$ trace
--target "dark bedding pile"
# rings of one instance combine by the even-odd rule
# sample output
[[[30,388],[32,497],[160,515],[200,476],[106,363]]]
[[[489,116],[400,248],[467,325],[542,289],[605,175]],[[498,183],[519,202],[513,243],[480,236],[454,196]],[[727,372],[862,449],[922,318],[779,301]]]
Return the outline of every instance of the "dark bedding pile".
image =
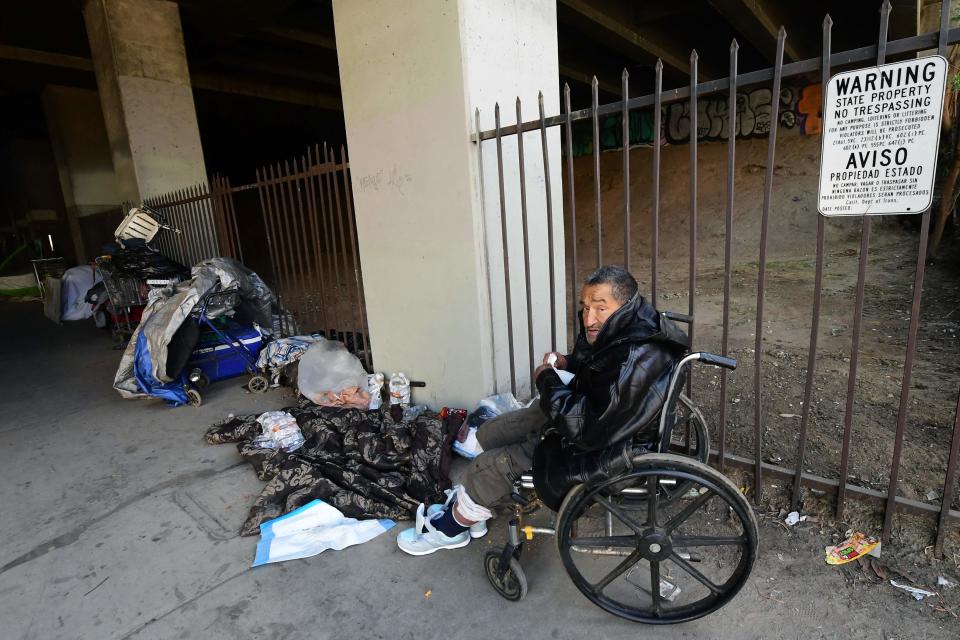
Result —
[[[435,413],[427,412],[408,423],[396,423],[387,411],[367,411],[322,407],[304,402],[303,406],[283,408],[295,417],[305,439],[303,446],[295,451],[287,452],[255,446],[252,441],[262,432],[256,415],[237,416],[212,426],[205,437],[210,444],[236,442],[241,455],[251,463],[260,479],[267,481],[267,485],[255,501],[240,535],[257,535],[260,524],[289,512],[315,499],[320,499],[339,509],[345,516],[359,519],[380,518],[402,520],[411,519],[419,503],[443,502],[443,491],[451,486],[448,475],[451,452],[449,430]]]

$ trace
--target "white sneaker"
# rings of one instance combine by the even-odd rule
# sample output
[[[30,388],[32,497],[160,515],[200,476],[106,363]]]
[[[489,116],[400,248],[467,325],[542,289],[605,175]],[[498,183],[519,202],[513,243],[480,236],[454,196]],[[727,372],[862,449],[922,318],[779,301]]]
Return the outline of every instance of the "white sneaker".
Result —
[[[471,541],[470,533],[466,530],[456,536],[450,537],[437,530],[425,516],[425,507],[422,503],[418,508],[414,527],[400,532],[397,537],[398,548],[411,555],[418,556],[427,555],[441,549],[453,549],[466,546]],[[419,532],[425,529],[424,534]]]
[[[470,534],[471,538],[476,539],[481,538],[489,532],[485,521],[478,521],[469,527]],[[432,520],[435,515],[445,509],[450,504],[455,493],[451,493],[451,497],[449,497],[446,503],[442,504],[437,503],[429,506],[426,512],[428,519]]]

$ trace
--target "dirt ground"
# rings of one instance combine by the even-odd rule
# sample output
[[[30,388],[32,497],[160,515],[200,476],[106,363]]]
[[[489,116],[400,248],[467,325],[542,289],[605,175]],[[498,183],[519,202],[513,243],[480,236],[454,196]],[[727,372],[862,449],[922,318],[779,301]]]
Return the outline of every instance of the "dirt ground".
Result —
[[[791,468],[795,467],[812,316],[816,240],[819,139],[787,131],[778,142],[770,217],[763,336],[762,448],[764,461]],[[890,474],[917,254],[919,216],[873,218],[852,426],[849,482],[886,492]],[[960,380],[960,242],[947,238],[944,249],[927,268],[898,489],[899,495],[940,506]],[[804,470],[830,478],[838,478],[851,347],[861,225],[860,219],[828,220],[818,352]],[[752,457],[754,444],[754,352],[761,217],[767,146],[765,140],[737,141],[729,351],[741,365],[728,379],[727,452]],[[720,352],[722,334],[727,145],[710,142],[699,146],[697,282],[695,304],[696,348]],[[688,303],[690,187],[688,146],[664,148],[661,190],[658,308],[687,313]],[[650,290],[651,149],[631,151],[631,268],[646,293]],[[622,151],[601,156],[601,190],[604,263],[623,262],[623,210]],[[578,277],[582,278],[597,264],[592,156],[576,160]],[[892,542],[883,554],[894,553],[911,567],[942,566],[929,558],[935,530],[932,518],[896,517]],[[832,522],[832,498],[804,491],[803,510],[823,516],[825,531],[842,532],[851,527],[879,535],[883,506],[848,501],[844,522]],[[716,445],[719,410],[719,374],[703,368],[695,381],[694,397],[706,415]],[[789,503],[789,487],[773,481],[764,488],[763,502],[774,513]],[[960,537],[954,524],[947,540],[948,557],[960,558]],[[953,508],[960,508],[960,493],[955,486]]]

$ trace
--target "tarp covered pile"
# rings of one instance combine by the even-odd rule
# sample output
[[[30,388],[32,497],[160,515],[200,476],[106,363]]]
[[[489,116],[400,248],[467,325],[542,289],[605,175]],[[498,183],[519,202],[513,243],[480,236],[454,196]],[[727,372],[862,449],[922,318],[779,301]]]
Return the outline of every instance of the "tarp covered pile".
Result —
[[[124,398],[151,396],[164,398],[174,404],[186,403],[186,396],[178,379],[196,339],[196,323],[190,319],[190,314],[205,295],[216,289],[236,289],[237,293],[226,307],[208,309],[208,317],[233,313],[237,320],[246,323],[257,323],[264,332],[269,332],[272,325],[272,307],[275,303],[274,295],[258,275],[238,262],[228,258],[213,258],[197,264],[191,271],[191,279],[168,288],[153,290],[140,322],[124,353],[114,380],[114,386]]]
[[[294,452],[258,447],[252,442],[262,431],[256,415],[237,416],[212,426],[205,436],[210,444],[237,442],[241,455],[251,463],[260,479],[267,481],[267,485],[255,501],[240,535],[255,535],[260,524],[290,512],[318,498],[338,509],[348,518],[408,520],[420,503],[442,502],[449,487],[450,442],[453,435],[435,413],[428,412],[407,423],[395,422],[387,411],[368,411],[322,407],[301,399],[301,406],[283,409],[295,416],[306,442]]]

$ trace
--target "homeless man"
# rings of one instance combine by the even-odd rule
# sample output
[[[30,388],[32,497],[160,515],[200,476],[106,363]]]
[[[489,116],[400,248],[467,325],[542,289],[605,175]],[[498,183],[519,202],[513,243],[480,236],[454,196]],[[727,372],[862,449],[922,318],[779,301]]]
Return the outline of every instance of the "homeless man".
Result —
[[[491,510],[509,501],[514,481],[533,466],[539,495],[545,504],[556,510],[563,495],[571,486],[610,471],[610,466],[620,460],[635,437],[650,441],[658,429],[657,417],[664,400],[673,366],[686,349],[686,336],[639,294],[637,281],[622,267],[601,266],[582,283],[579,335],[572,355],[548,354],[533,374],[540,397],[539,404],[493,418],[478,430],[477,437],[483,452],[473,460],[461,483],[455,487],[445,505],[419,506],[414,527],[398,534],[398,547],[411,555],[427,555],[437,550],[463,547],[487,532],[485,521],[494,515]],[[553,367],[576,374],[566,386]]]

